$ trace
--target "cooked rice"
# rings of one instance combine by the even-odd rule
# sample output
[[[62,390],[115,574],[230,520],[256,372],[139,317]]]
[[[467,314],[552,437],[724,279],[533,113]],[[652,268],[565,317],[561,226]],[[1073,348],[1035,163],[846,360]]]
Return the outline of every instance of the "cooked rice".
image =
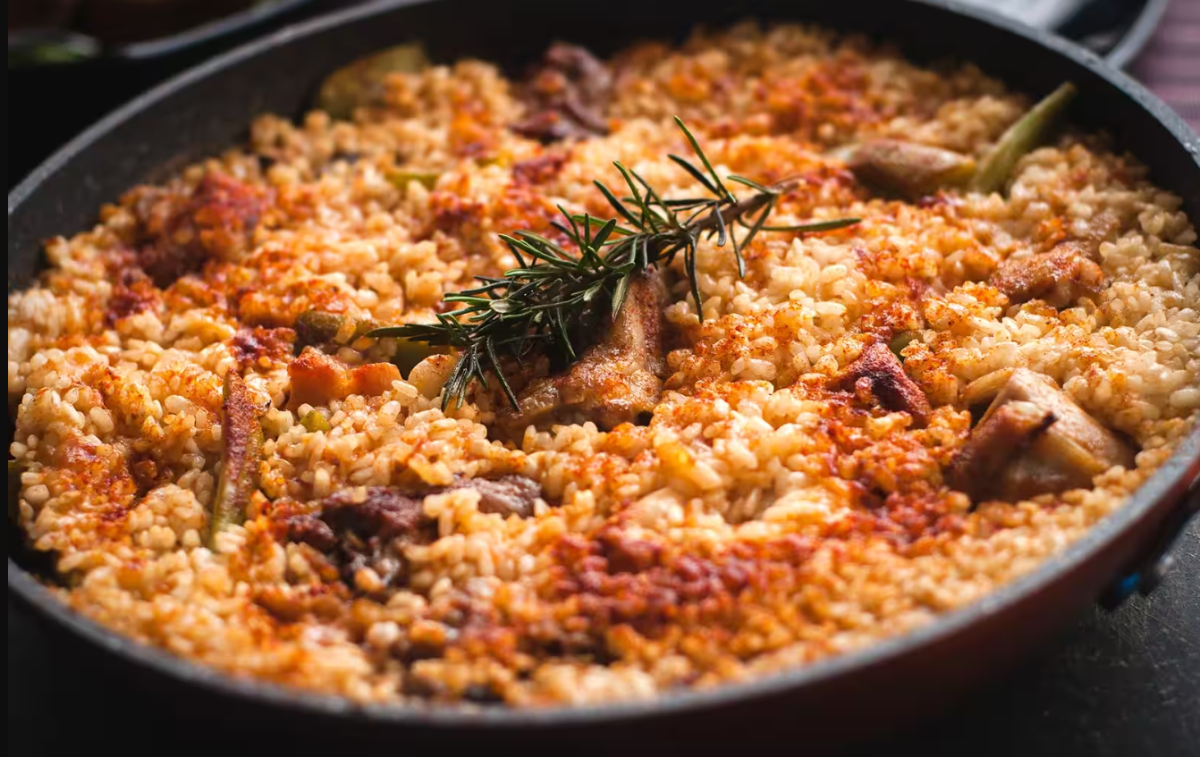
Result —
[[[618,55],[611,135],[573,143],[561,168],[528,182],[513,176],[554,150],[508,130],[524,109],[497,67],[473,60],[389,79],[386,109],[364,109],[349,123],[315,111],[297,125],[271,115],[255,120],[250,146],[191,167],[160,189],[139,188],[103,211],[94,230],[47,243],[50,268],[35,287],[9,296],[9,400],[20,408],[11,455],[22,463],[19,519],[35,549],[55,553],[63,602],[114,630],[224,671],[369,701],[500,699],[516,707],[650,697],[683,687],[712,687],[849,651],[924,625],[1031,570],[1120,506],[1188,433],[1200,404],[1200,252],[1179,198],[1150,184],[1136,159],[1111,152],[1103,139],[1071,134],[1023,159],[1007,197],[954,192],[917,205],[874,198],[825,151],[863,136],[890,135],[981,156],[1030,103],[972,66],[920,69],[888,50],[805,27],[743,27],[697,35],[680,49],[645,43]],[[526,434],[519,448],[488,439],[494,405],[487,396],[445,413],[430,388],[398,380],[379,397],[350,396],[325,407],[332,430],[310,432],[299,421],[312,407],[287,408],[289,352],[244,347],[247,327],[286,327],[310,307],[393,323],[430,320],[442,296],[515,264],[497,232],[548,228],[559,205],[608,217],[592,179],[618,184],[617,158],[675,197],[694,194],[694,183],[665,156],[688,151],[672,115],[695,129],[718,170],[767,182],[798,174],[807,180],[780,204],[775,224],[859,215],[860,226],[821,234],[764,233],[752,245],[742,281],[728,248],[701,247],[702,323],[682,282],[666,315],[686,344],[670,353],[668,389],[649,426],[600,432],[591,423]],[[1087,412],[1140,445],[1136,469],[1104,472],[1091,489],[977,507],[941,480],[973,424],[964,394],[971,382],[1016,365],[1049,375]],[[476,491],[454,490],[424,501],[440,538],[407,548],[408,584],[384,602],[323,572],[312,548],[279,537],[278,502],[312,503],[348,487],[425,484],[513,472],[540,482],[545,500],[531,518],[479,513]],[[221,173],[266,200],[251,242],[205,238],[221,254],[198,275],[132,294],[116,284],[154,204],[188,197],[206,175]],[[203,546],[221,453],[222,380],[234,368],[269,407],[261,488],[246,523]],[[1099,255],[1108,282],[1098,297],[1059,312],[1036,300],[1011,307],[985,276],[999,261],[1095,232],[1109,218]],[[858,355],[873,324],[921,323],[927,323],[904,363],[936,408],[926,428],[914,428],[908,415],[867,408],[825,385]],[[644,571],[612,571],[603,551],[613,539],[653,556]],[[398,166],[437,173],[435,185],[389,181]],[[351,364],[388,357],[383,343],[338,355]],[[237,195],[216,213],[240,213]]]

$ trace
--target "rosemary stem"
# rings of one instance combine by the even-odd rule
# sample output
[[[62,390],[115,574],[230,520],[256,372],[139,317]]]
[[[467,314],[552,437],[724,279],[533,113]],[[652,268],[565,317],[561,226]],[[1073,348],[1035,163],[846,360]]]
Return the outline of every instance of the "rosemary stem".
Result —
[[[781,195],[798,186],[799,179],[794,178],[785,180],[770,187],[771,194],[761,193],[714,209],[704,216],[692,222],[687,228],[696,233],[712,230],[720,226],[716,215],[720,214],[726,226],[730,226],[740,218],[753,215],[769,204],[774,203]]]
[[[623,307],[633,279],[647,269],[670,263],[681,254],[697,312],[704,318],[697,266],[698,249],[703,240],[713,240],[718,247],[731,243],[739,276],[745,276],[743,252],[760,232],[811,232],[836,230],[859,222],[856,218],[833,219],[786,227],[766,226],[766,220],[783,194],[801,185],[801,178],[788,178],[769,187],[739,175],[727,178],[754,193],[738,200],[712,166],[693,134],[676,119],[701,166],[674,154],[668,157],[691,175],[709,196],[667,201],[639,172],[616,162],[629,194],[621,198],[601,182],[593,182],[616,214],[609,220],[563,212],[565,222],[553,225],[569,239],[569,249],[528,230],[500,236],[520,265],[498,277],[477,277],[481,285],[443,298],[462,307],[439,315],[437,323],[394,326],[373,330],[368,337],[398,337],[459,350],[462,354],[443,390],[443,408],[455,400],[461,406],[472,383],[487,387],[486,374],[495,375],[510,404],[519,411],[519,401],[507,381],[502,363],[522,364],[531,349],[552,352],[575,363],[585,345],[572,345],[572,337],[599,307],[609,308],[614,324]]]

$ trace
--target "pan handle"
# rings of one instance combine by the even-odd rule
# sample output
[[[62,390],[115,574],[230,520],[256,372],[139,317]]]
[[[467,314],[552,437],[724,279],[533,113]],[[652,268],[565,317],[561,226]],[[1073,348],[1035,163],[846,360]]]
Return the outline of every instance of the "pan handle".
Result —
[[[1170,0],[1145,0],[1142,12],[1133,25],[1129,27],[1121,38],[1104,56],[1105,60],[1115,68],[1126,69],[1148,45],[1162,19]]]
[[[1152,548],[1140,564],[1113,584],[1100,599],[1101,605],[1110,610],[1115,609],[1136,592],[1146,597],[1162,582],[1175,563],[1174,549],[1191,522],[1200,514],[1200,476],[1193,480],[1180,505],[1169,516]]]

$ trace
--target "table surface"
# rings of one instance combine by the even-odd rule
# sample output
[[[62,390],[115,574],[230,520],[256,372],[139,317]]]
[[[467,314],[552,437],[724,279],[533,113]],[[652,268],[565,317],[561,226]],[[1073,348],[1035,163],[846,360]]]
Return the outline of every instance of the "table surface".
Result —
[[[1177,547],[1178,562],[1170,578],[1149,597],[1135,597],[1114,613],[1094,608],[1053,644],[999,682],[965,699],[950,713],[864,750],[866,754],[921,752],[928,757],[944,755],[1091,757],[1200,757],[1200,523],[1194,523]],[[41,636],[41,627],[10,601],[8,619],[8,748],[13,755],[63,755],[119,745],[123,754],[196,752],[240,754],[256,740],[221,727],[219,723],[198,724],[172,701],[152,697],[125,682],[71,658],[62,658]],[[1133,71],[1198,126],[1200,117],[1200,0],[1176,0],[1159,34]],[[288,747],[295,755],[329,752],[330,745],[303,733],[271,734],[271,744]],[[794,742],[795,734],[761,734],[764,742]],[[138,723],[138,738],[130,737],[129,724]],[[687,738],[682,736],[670,745],[678,749]],[[744,747],[745,734],[731,734]]]

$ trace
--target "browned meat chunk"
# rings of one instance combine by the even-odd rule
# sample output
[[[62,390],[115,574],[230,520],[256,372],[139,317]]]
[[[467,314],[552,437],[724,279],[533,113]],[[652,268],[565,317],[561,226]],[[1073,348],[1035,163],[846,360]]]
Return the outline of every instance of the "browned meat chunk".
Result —
[[[478,507],[480,512],[505,516],[514,515],[524,518],[533,516],[535,503],[542,495],[541,487],[536,481],[520,475],[509,475],[496,479],[477,479],[459,478],[444,490],[465,489],[475,489],[481,495]],[[434,493],[442,491],[437,489]]]
[[[1009,260],[1000,265],[990,282],[1014,304],[1040,299],[1059,309],[1071,306],[1082,297],[1096,296],[1103,286],[1104,276],[1100,266],[1088,257],[1080,243],[1063,243],[1048,252],[1024,258]]]
[[[647,540],[634,538],[623,532],[621,528],[614,526],[606,526],[597,532],[597,540],[601,546],[602,554],[608,562],[609,573],[641,573],[659,564],[663,550],[661,546]]]
[[[1121,219],[1113,210],[1105,210],[1096,214],[1086,221],[1084,225],[1084,231],[1071,240],[1093,260],[1097,259],[1100,245],[1106,241],[1114,240],[1121,228]]]
[[[199,270],[209,258],[236,260],[247,251],[266,204],[263,192],[225,174],[209,172],[189,196],[151,188],[138,189],[132,198],[139,221],[139,238],[138,264],[158,287],[166,287],[185,274]]]
[[[851,363],[834,384],[835,388],[854,392],[862,399],[874,399],[887,410],[907,412],[918,426],[923,426],[928,422],[932,409],[923,391],[905,372],[901,362],[885,343],[875,342],[864,347],[858,359]]]
[[[125,318],[147,311],[156,310],[161,306],[161,294],[146,275],[135,268],[123,271],[116,281],[105,312],[105,326],[112,327]]]
[[[573,137],[582,138],[609,133],[605,118],[613,87],[612,76],[605,64],[582,47],[557,42],[549,48],[543,59],[523,87],[522,96],[528,111],[527,118],[511,127],[519,134],[545,142],[551,142]]]
[[[947,471],[946,480],[951,487],[966,493],[976,502],[988,499],[1019,500],[1043,494],[1090,487],[1095,476],[1115,466],[1130,468],[1134,465],[1134,450],[1075,404],[1046,377],[1026,369],[1016,369]]]
[[[351,489],[330,496],[322,502],[319,514],[296,516],[287,521],[288,539],[305,543],[335,559],[347,584],[374,596],[401,584],[407,576],[407,564],[402,551],[406,545],[432,542],[435,533],[422,511],[422,498],[410,496],[392,487],[369,487],[364,493]]]
[[[602,340],[590,348],[563,374],[534,380],[519,396],[520,412],[506,408],[498,413],[498,426],[510,437],[519,438],[530,424],[545,429],[551,425],[591,422],[608,431],[623,423],[644,422],[653,412],[661,397],[662,377],[666,368],[662,352],[662,304],[665,294],[656,271],[636,277],[632,282],[624,305]]]
[[[965,492],[975,500],[984,498],[995,488],[998,478],[1013,457],[1023,455],[1029,447],[1055,420],[1054,414],[1027,402],[1012,402],[999,408],[973,430],[970,440],[955,458],[946,475],[947,481],[953,488]]]
[[[546,184],[555,179],[561,171],[570,156],[565,152],[554,152],[540,155],[514,164],[512,170],[514,184],[521,186],[530,186],[534,187]]]
[[[295,332],[288,328],[270,328],[254,327],[240,329],[230,341],[232,351],[240,367],[269,367],[271,363],[288,359],[292,355]]]
[[[331,401],[353,395],[359,395],[367,397],[379,396],[389,389],[400,377],[399,369],[391,363],[374,363],[352,367],[339,359],[309,348],[288,366],[288,371],[291,382],[290,408],[295,409],[304,404],[316,406],[327,406]]]
[[[308,544],[320,552],[327,553],[333,551],[339,542],[337,535],[330,525],[317,516],[311,515],[296,515],[286,521],[287,539],[292,542]]]
[[[323,500],[315,514],[293,516],[286,521],[288,540],[308,545],[332,558],[347,584],[371,595],[379,595],[402,584],[407,577],[407,565],[403,551],[407,545],[431,543],[436,537],[436,526],[424,513],[424,498],[453,490],[474,489],[480,493],[479,512],[508,516],[531,517],[543,491],[538,483],[521,475],[508,475],[497,479],[456,478],[451,485],[418,492],[394,487],[370,487],[363,490],[346,489]]]

